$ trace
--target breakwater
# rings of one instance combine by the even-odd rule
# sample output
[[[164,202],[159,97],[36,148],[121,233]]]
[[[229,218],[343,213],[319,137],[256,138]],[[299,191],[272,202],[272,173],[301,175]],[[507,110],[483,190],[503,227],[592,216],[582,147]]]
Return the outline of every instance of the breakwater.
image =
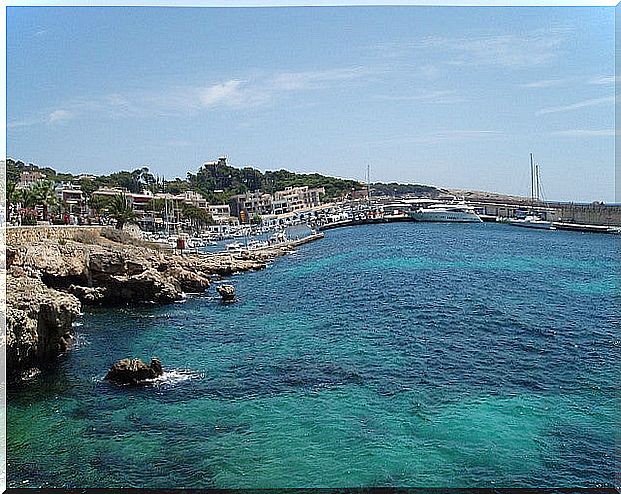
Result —
[[[322,231],[345,227],[367,225],[392,223],[415,222],[417,221],[407,216],[389,216],[381,218],[369,218],[354,220],[345,220],[321,225],[318,229]],[[619,227],[588,224],[579,224],[556,221],[552,223],[555,228],[561,230],[595,233],[610,233],[619,234]],[[480,216],[484,223],[494,223],[498,222],[499,217],[485,214]]]

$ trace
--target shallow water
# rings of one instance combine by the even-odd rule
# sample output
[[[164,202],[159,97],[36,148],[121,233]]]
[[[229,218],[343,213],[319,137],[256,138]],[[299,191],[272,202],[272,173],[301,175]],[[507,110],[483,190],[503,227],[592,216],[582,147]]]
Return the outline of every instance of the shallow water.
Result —
[[[234,304],[220,304],[213,290],[172,306],[92,310],[79,319],[77,345],[53,372],[39,375],[8,394],[8,482],[11,487],[236,487],[455,486],[467,487],[558,486],[614,486],[619,339],[618,240],[615,236],[520,229],[498,224],[465,225],[396,223],[329,230],[323,240],[300,247],[295,254],[276,260],[267,270],[232,277],[240,300]],[[135,355],[146,359],[157,354],[168,371],[164,379],[143,388],[120,388],[101,380],[114,360]]]

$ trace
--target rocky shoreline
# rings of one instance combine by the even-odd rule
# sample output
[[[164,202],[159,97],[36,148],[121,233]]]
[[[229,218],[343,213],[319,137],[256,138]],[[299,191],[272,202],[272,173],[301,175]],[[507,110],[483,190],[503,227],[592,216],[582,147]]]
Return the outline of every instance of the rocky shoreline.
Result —
[[[100,235],[90,235],[86,239],[76,235],[73,240],[44,239],[23,245],[7,245],[6,254],[7,276],[7,331],[6,338],[7,376],[14,379],[26,370],[53,361],[70,347],[73,332],[72,324],[79,315],[83,304],[108,306],[143,303],[167,304],[182,299],[186,293],[203,293],[215,281],[235,273],[264,269],[270,261],[291,251],[303,241],[291,242],[251,252],[186,255],[182,256],[163,252],[146,244],[134,245],[112,241]]]

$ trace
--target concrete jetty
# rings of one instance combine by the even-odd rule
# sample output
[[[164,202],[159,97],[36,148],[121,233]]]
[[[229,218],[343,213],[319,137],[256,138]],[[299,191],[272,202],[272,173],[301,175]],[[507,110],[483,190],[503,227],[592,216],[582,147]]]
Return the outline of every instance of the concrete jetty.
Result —
[[[407,215],[405,216],[386,216],[379,218],[370,218],[345,220],[321,225],[318,229],[321,231],[344,227],[371,224],[379,224],[399,222],[412,222],[416,221]]]

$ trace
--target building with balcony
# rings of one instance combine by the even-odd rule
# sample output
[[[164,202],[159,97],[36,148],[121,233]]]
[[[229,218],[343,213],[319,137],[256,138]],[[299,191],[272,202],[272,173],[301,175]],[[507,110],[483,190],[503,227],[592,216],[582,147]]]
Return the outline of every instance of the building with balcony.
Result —
[[[271,214],[272,210],[272,196],[269,194],[257,190],[257,191],[232,196],[229,201],[230,210],[230,214],[239,218],[245,215],[245,220],[247,221],[255,215],[260,215]]]
[[[84,214],[85,204],[86,203],[84,194],[80,186],[69,183],[61,183],[56,185],[55,190],[56,195],[60,203],[66,205],[69,214]]]

